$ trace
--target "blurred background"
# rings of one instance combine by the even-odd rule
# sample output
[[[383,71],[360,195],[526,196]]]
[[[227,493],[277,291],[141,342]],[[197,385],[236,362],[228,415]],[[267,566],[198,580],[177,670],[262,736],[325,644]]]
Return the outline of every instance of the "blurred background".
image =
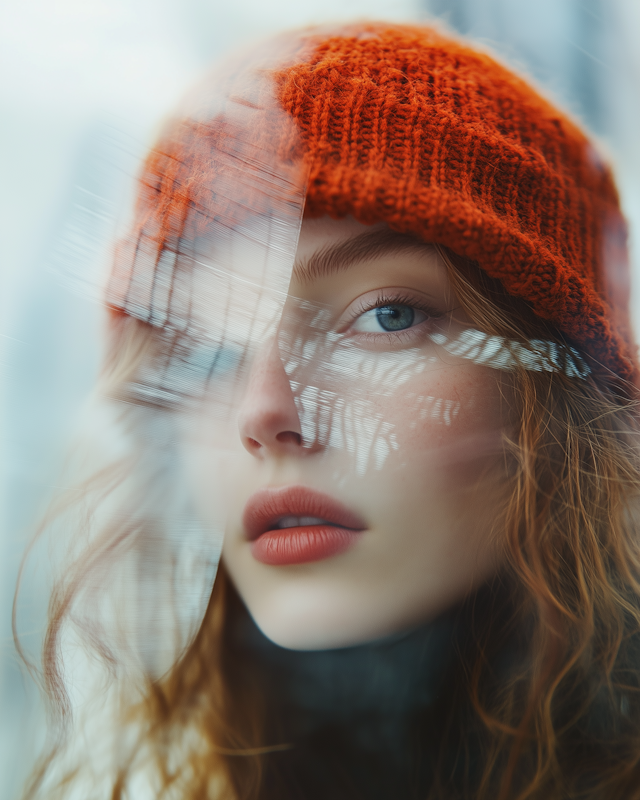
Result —
[[[127,211],[133,175],[163,118],[209,62],[237,44],[283,28],[318,22],[363,17],[402,21],[435,18],[495,49],[503,58],[532,76],[597,135],[615,166],[626,213],[631,225],[635,277],[632,300],[636,330],[640,331],[640,149],[636,144],[640,121],[640,2],[634,0],[321,0],[83,0],[6,0],[0,11],[0,387],[2,408],[0,498],[2,517],[0,532],[0,800],[14,799],[43,738],[44,722],[35,684],[26,676],[12,645],[11,606],[18,568],[26,545],[54,487],[68,440],[99,368],[103,314],[95,291],[109,256],[109,243]],[[42,631],[47,596],[42,583],[32,575],[27,581],[18,611],[26,645],[36,652]]]

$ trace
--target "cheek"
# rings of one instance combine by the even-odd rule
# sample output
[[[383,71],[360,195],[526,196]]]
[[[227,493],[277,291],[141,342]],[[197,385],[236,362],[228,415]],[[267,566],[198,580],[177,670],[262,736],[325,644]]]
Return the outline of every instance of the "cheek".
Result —
[[[470,365],[416,378],[401,397],[385,398],[384,404],[380,404],[379,413],[386,419],[393,436],[395,446],[385,466],[388,470],[407,469],[435,470],[443,476],[453,471],[459,480],[467,473],[474,474],[487,459],[501,452],[506,415],[499,383],[495,371]]]
[[[416,608],[425,599],[424,609],[443,602],[453,602],[496,569],[498,540],[494,535],[509,488],[504,465],[503,435],[507,419],[498,375],[492,370],[471,366],[440,373],[436,380],[425,376],[412,387],[413,394],[403,403],[388,405],[387,418],[393,421],[397,446],[379,473],[369,473],[366,490],[383,540],[389,544],[387,568],[395,564],[399,585],[412,585],[418,598]]]

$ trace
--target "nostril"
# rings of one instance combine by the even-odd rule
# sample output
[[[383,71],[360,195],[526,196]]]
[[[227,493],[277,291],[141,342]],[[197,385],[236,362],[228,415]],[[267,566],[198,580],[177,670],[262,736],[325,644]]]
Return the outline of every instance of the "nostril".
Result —
[[[285,444],[290,443],[300,446],[302,443],[301,435],[293,431],[284,431],[276,434],[276,440],[281,443]]]
[[[247,437],[247,443],[251,449],[260,449],[262,445],[256,440],[250,437]]]

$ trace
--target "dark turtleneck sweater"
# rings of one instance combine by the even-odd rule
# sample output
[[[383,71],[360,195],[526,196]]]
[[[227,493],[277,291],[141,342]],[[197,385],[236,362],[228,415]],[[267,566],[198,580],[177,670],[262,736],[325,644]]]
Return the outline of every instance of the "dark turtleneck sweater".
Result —
[[[454,659],[454,622],[451,614],[419,628],[365,645],[322,651],[292,651],[277,646],[265,638],[245,611],[237,619],[234,632],[235,645],[249,658],[260,663],[268,700],[269,741],[290,743],[290,748],[266,758],[265,798],[313,800],[421,800],[428,796],[447,713],[447,689]]]

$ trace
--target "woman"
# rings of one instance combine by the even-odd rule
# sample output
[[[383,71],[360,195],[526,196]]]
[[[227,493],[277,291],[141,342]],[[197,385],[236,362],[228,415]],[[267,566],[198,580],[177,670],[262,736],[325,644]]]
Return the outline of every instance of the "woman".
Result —
[[[28,787],[28,796],[231,798],[640,798],[638,486],[635,350],[627,314],[624,225],[611,175],[579,127],[491,57],[429,28],[360,24],[285,36],[228,64],[198,89],[145,162],[132,232],[121,244],[107,295],[111,310],[110,349],[101,394],[117,411],[107,438],[111,458],[65,505],[75,521],[73,560],[54,592],[44,653],[48,693],[66,709],[63,632],[77,630],[112,672],[111,695],[103,686],[82,737],[60,734]],[[211,591],[222,533],[222,561]]]

